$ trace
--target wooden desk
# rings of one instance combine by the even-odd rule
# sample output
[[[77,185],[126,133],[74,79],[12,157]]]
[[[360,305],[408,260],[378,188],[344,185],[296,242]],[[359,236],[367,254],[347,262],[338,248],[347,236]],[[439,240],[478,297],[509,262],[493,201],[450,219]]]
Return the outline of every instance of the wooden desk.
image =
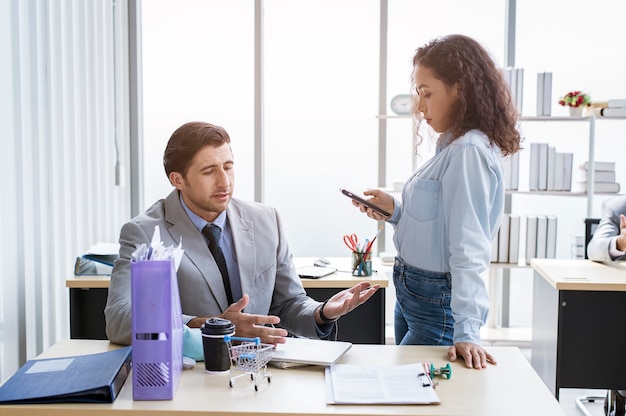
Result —
[[[193,369],[184,371],[173,401],[132,401],[132,374],[127,380],[115,402],[111,404],[68,404],[0,406],[0,412],[19,416],[24,415],[68,416],[79,415],[124,415],[129,416],[141,414],[164,415],[187,415],[193,413],[239,416],[259,414],[292,415],[438,415],[522,416],[535,415],[565,416],[564,411],[539,378],[521,352],[515,347],[490,347],[490,351],[496,355],[499,364],[483,370],[466,369],[462,363],[452,363],[452,379],[438,379],[437,393],[441,401],[440,405],[326,405],[324,368],[319,366],[283,370],[270,367],[272,374],[271,383],[261,382],[258,393],[245,379],[238,379],[232,389],[228,384],[228,375],[207,374],[201,362]],[[446,347],[372,345],[355,345],[340,359],[339,363],[392,365],[419,362],[431,362],[438,366],[446,365]],[[100,352],[117,346],[106,341],[86,340],[65,340],[43,353],[41,357],[55,357]]]
[[[530,264],[534,270],[532,343],[531,364],[557,399],[561,388],[626,389],[626,359],[623,354],[626,349],[626,333],[623,329],[623,321],[626,316],[626,264],[619,263],[607,264],[580,260],[532,259]]]
[[[379,284],[381,288],[369,301],[349,314],[341,318],[338,323],[339,329],[338,339],[354,343],[385,344],[385,291],[388,286],[391,275],[392,266],[383,266],[376,257],[373,261],[373,269],[378,271],[368,278],[354,277],[349,272],[351,259],[346,257],[328,259],[333,267],[340,271],[319,279],[302,279],[303,286],[310,297],[319,301],[327,299],[339,291],[353,286],[361,281],[367,280],[374,284]],[[106,340],[104,311],[110,282],[110,276],[72,276],[66,280],[66,286],[70,291],[70,337],[74,339],[97,339]],[[296,267],[313,265],[314,258],[294,258],[294,263]]]

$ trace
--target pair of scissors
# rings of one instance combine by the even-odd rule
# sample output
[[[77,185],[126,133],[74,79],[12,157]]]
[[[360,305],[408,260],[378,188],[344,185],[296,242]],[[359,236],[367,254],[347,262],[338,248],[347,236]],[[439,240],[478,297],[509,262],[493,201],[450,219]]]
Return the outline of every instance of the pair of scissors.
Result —
[[[349,235],[345,235],[343,236],[343,240],[346,245],[350,250],[354,252],[358,252],[359,250],[358,242],[358,238],[355,234],[351,234]]]

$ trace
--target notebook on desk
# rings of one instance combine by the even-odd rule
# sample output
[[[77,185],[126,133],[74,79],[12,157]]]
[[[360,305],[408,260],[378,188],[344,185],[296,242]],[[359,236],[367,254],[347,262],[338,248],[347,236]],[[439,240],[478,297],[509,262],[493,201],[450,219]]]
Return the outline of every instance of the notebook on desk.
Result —
[[[116,398],[130,371],[131,365],[131,346],[121,348],[101,353],[85,355],[43,359],[33,359],[28,361],[11,377],[0,387],[0,404],[62,403],[67,402],[81,402],[112,403]]]
[[[332,341],[304,338],[300,338],[288,337],[286,344],[278,344],[273,352],[272,361],[286,363],[296,363],[327,366],[335,363],[345,352],[351,348],[352,343],[341,341]]]
[[[329,275],[335,273],[337,269],[329,267],[311,266],[304,266],[296,269],[296,270],[300,278],[310,278],[315,279]]]

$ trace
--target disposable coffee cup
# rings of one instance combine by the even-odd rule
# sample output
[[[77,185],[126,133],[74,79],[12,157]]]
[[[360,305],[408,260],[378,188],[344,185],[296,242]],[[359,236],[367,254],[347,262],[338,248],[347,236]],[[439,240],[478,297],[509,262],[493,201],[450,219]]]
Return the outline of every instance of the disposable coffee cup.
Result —
[[[235,326],[231,321],[220,318],[210,318],[205,321],[201,328],[204,356],[205,370],[210,373],[221,373],[230,370],[231,364],[229,353],[228,345],[224,340],[225,335],[234,336],[235,332]]]

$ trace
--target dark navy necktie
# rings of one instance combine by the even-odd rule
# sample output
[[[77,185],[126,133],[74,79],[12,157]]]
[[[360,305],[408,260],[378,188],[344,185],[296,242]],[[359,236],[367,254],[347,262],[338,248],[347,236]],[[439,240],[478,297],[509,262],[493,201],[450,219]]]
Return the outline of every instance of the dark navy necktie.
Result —
[[[221,229],[217,226],[212,224],[208,224],[203,228],[202,232],[209,241],[209,248],[216,262],[221,273],[223,282],[229,305],[233,304],[233,299],[228,272],[224,255],[219,243],[219,239],[221,234]]]

